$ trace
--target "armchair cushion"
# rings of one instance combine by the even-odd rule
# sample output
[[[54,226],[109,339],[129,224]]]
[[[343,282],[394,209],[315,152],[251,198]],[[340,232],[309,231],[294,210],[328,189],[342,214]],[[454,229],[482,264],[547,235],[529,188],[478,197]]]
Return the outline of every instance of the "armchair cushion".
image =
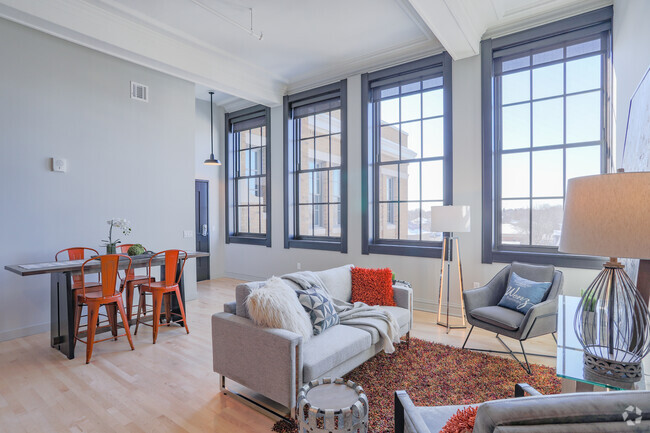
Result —
[[[498,306],[488,306],[474,309],[470,313],[473,318],[511,331],[516,331],[520,326],[525,316],[525,315],[516,311],[506,308]]]
[[[506,292],[497,305],[503,307],[520,312],[524,314],[535,305],[540,303],[545,297],[551,285],[551,281],[545,282],[537,282],[521,277],[515,271],[511,272]]]

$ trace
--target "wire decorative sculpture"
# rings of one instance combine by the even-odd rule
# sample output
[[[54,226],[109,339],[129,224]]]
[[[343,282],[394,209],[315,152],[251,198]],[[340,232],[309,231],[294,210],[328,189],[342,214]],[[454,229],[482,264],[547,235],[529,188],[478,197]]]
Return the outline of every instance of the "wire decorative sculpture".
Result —
[[[574,322],[575,332],[584,350],[585,370],[594,375],[621,382],[637,382],[643,377],[642,360],[650,351],[650,317],[646,303],[624,270],[624,266],[617,259],[612,258],[584,293],[578,307]]]

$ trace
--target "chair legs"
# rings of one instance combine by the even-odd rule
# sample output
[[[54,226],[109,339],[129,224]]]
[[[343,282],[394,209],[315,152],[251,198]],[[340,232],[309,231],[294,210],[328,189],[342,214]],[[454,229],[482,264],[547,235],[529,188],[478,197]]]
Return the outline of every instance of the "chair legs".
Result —
[[[99,311],[100,304],[90,303],[88,306],[88,322],[87,337],[86,360],[86,364],[88,364],[91,358],[92,354],[95,336],[96,331],[97,327],[97,322]]]
[[[124,325],[125,332],[131,348],[131,350],[134,350],[134,347],[129,327],[128,320],[123,304],[121,300],[122,299],[118,299],[117,304],[117,310],[118,308]]]
[[[172,294],[175,294],[177,299],[183,324],[187,334],[189,334],[189,330],[181,297],[180,291],[177,287],[173,292],[167,292],[167,293],[160,291],[140,292],[140,296],[136,321],[136,328],[134,334],[136,336],[139,329],[139,325],[141,321],[141,315],[146,315],[146,293],[150,293],[152,296],[153,318],[152,329],[153,327],[153,344],[156,344],[159,329],[161,322],[161,311],[163,304],[165,308],[165,314],[166,324],[168,325],[172,323],[171,318],[172,314],[171,309],[171,298]]]
[[[527,354],[524,348],[522,340],[518,340],[521,348],[521,352],[515,352],[510,349],[501,338],[499,334],[496,334],[496,337],[506,350],[506,351],[491,350],[485,349],[478,349],[468,348],[468,350],[483,352],[493,353],[506,354],[510,355],[528,374],[532,374],[529,362],[527,358],[528,355],[544,357],[555,358],[556,357],[552,355],[540,354],[537,353],[533,354]],[[471,334],[474,328],[473,324],[462,346],[463,350],[464,349]],[[520,361],[515,354],[522,354],[524,358],[524,362]],[[556,338],[554,334],[552,334],[554,339]]]

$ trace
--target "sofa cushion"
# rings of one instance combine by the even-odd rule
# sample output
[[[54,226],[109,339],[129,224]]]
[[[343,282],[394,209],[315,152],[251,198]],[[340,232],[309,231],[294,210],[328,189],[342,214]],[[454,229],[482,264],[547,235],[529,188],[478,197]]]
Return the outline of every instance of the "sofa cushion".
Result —
[[[349,302],[351,298],[352,282],[350,269],[354,266],[350,264],[322,271],[316,272],[315,273],[323,282],[327,290],[333,298],[347,302]]]
[[[516,331],[522,323],[524,316],[524,314],[518,312],[507,308],[496,306],[488,306],[474,309],[470,312],[471,316],[478,320],[512,331]]]
[[[253,289],[260,285],[260,283],[255,282],[251,283],[240,284],[236,286],[236,291],[235,295],[236,299],[236,315],[244,318],[251,319],[246,304],[246,300]]]
[[[349,326],[339,324],[327,329],[322,333],[313,337],[307,342],[303,343],[303,381],[307,382],[318,378],[328,371],[352,357],[368,349],[371,345],[371,338],[368,332]]]

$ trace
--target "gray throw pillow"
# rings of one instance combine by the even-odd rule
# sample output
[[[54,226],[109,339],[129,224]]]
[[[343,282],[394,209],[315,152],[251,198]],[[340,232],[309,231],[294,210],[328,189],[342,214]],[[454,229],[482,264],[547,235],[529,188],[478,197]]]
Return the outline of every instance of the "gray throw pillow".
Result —
[[[318,335],[328,328],[336,325],[340,323],[339,317],[332,302],[328,297],[312,286],[312,288],[305,290],[295,290],[299,301],[309,316],[313,327],[313,334]]]

